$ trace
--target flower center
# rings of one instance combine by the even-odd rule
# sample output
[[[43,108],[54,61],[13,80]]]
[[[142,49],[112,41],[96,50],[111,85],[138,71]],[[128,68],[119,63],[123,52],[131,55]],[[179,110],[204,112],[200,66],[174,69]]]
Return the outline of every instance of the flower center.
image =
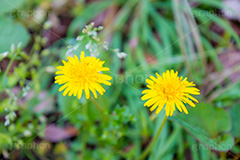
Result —
[[[176,96],[177,98],[180,92],[180,88],[179,85],[175,84],[174,85],[170,83],[166,84],[165,84],[158,87],[158,91],[160,94],[160,96],[164,96],[166,99],[171,101],[172,100],[176,98]]]
[[[82,65],[75,68],[72,68],[70,74],[71,80],[75,82],[75,83],[79,83],[80,81],[85,83],[90,81],[91,80],[95,79],[97,71],[96,73],[96,69],[89,66],[88,67],[88,63],[87,65]]]
[[[163,93],[167,99],[168,100],[172,100],[177,93],[178,92],[174,89],[176,88],[163,88]]]

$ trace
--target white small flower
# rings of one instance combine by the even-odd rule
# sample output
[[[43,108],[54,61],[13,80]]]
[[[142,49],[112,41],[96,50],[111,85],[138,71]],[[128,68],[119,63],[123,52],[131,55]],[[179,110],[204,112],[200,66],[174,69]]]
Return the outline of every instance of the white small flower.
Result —
[[[78,49],[79,45],[79,44],[75,46],[71,49],[74,51]]]
[[[66,57],[70,56],[68,57],[74,57],[74,56],[73,52],[78,49],[79,45],[80,44],[73,46],[68,46],[68,49],[66,53]]]
[[[94,57],[98,57],[99,56],[99,52],[97,51],[93,52],[92,52],[90,56]]]
[[[95,31],[88,31],[87,33],[88,35],[94,37],[92,38],[97,39],[97,32]]]
[[[84,37],[85,36],[79,36],[75,39],[78,41],[82,41]]]
[[[103,30],[103,26],[99,26],[97,29],[98,31]]]
[[[108,47],[109,43],[106,41],[104,41],[103,46],[104,49],[107,50],[109,49],[109,45]]]
[[[66,57],[69,57],[67,56],[72,57],[75,56],[71,53],[73,53],[73,49],[71,48],[69,49],[68,49],[66,53]]]
[[[46,72],[50,73],[54,73],[55,72],[55,68],[51,66],[48,66],[45,68]]]
[[[3,52],[5,53],[0,53],[0,60],[1,60],[6,57],[9,53],[10,52]]]
[[[87,29],[84,28],[82,31],[82,33],[87,33]]]
[[[46,122],[46,117],[42,115],[42,116],[39,117],[39,120],[42,122]]]
[[[16,113],[14,112],[11,113],[13,117],[16,117]]]
[[[89,49],[91,46],[91,41],[89,41],[89,43],[84,47],[87,49]]]
[[[5,123],[4,121],[4,126],[8,126],[10,124],[10,120],[8,119],[6,119]]]
[[[33,129],[33,127],[34,127],[32,123],[29,123],[28,126],[29,129]]]
[[[22,97],[25,97],[28,93],[30,91],[30,87],[28,85],[26,86],[22,89],[23,93],[22,92]],[[14,113],[15,113],[15,112],[14,111]]]
[[[122,52],[118,53],[117,52],[117,56],[120,58],[124,58],[128,55],[126,53]]]
[[[32,134],[33,133],[29,130],[25,130],[23,134],[24,134],[25,137],[31,136]]]
[[[44,22],[43,21],[46,15],[45,11],[43,9],[37,8],[38,9],[34,10],[33,14],[34,20],[38,23]]]
[[[117,53],[121,50],[118,49],[114,49],[113,51]]]

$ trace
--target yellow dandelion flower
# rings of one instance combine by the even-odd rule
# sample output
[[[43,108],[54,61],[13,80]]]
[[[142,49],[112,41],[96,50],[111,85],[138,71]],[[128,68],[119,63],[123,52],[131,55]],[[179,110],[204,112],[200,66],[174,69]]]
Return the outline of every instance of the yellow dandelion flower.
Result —
[[[107,71],[111,70],[107,67],[102,67],[105,62],[95,57],[86,57],[84,56],[84,52],[81,52],[80,59],[75,55],[74,57],[67,57],[68,61],[69,62],[67,62],[63,60],[63,66],[58,66],[57,69],[60,70],[56,72],[55,83],[62,85],[59,89],[60,92],[64,90],[63,95],[65,97],[68,93],[68,97],[73,95],[79,99],[81,99],[82,94],[84,89],[86,99],[90,99],[90,91],[92,92],[95,98],[97,98],[97,92],[101,94],[102,96],[105,91],[105,89],[101,86],[101,82],[102,83],[109,86],[112,84],[109,82],[112,78],[112,77],[108,75],[100,73],[103,71]]]
[[[165,106],[166,115],[168,116],[172,116],[176,106],[181,113],[182,109],[187,115],[189,113],[188,112],[185,106],[186,103],[195,108],[195,104],[191,101],[194,101],[198,103],[198,100],[191,96],[190,94],[194,95],[198,95],[200,94],[199,89],[197,89],[193,83],[194,82],[188,82],[186,77],[183,80],[183,77],[178,77],[178,72],[171,71],[167,70],[165,74],[165,71],[161,77],[157,72],[156,74],[157,78],[153,77],[155,76],[150,76],[150,79],[146,79],[148,89],[145,90],[141,93],[144,94],[141,98],[143,100],[147,100],[147,102],[143,105],[149,107],[151,106],[150,110],[152,111],[157,108],[156,113],[158,114],[163,108]]]

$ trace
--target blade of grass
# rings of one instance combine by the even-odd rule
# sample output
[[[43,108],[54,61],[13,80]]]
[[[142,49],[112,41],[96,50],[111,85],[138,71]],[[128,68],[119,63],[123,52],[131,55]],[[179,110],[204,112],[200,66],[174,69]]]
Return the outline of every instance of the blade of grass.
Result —
[[[198,152],[199,148],[197,141],[191,136],[189,135],[187,135],[187,140],[189,143],[189,148],[191,152],[191,158],[194,160],[199,160],[200,156]]]
[[[97,2],[99,1],[94,2],[87,7],[87,8],[83,10],[83,12],[78,15],[73,21],[70,25],[69,30],[68,28],[67,36],[69,37],[73,37],[77,30],[81,29],[92,19],[103,11],[112,4],[110,1],[105,0],[107,1],[103,1]],[[92,14],[89,14],[90,13]]]
[[[183,31],[183,29],[181,21],[182,21],[181,16],[182,13],[180,11],[178,7],[180,5],[179,0],[173,0],[172,3],[173,7],[172,5],[174,16],[174,17],[176,24],[176,28],[178,35],[180,38],[180,49],[184,56],[184,58],[186,66],[187,71],[189,75],[192,75],[192,71],[190,63],[189,64],[187,49],[185,43],[185,37]]]
[[[198,28],[198,27],[192,13],[189,3],[185,0],[183,0],[184,4],[185,11],[187,12],[187,17],[186,19],[190,27],[190,30],[193,31],[192,33],[197,49],[200,54],[200,58],[202,63],[203,70],[206,72],[207,72],[207,68],[206,55],[205,51],[204,51],[200,36],[200,34],[197,28]]]

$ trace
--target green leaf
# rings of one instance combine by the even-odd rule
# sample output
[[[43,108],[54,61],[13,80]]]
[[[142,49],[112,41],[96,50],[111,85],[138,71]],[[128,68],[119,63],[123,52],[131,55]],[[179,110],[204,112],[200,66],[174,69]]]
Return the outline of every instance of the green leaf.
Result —
[[[204,144],[209,148],[218,151],[227,151],[231,149],[234,144],[234,140],[232,136],[225,132],[229,132],[231,128],[231,121],[230,116],[224,109],[215,107],[214,105],[207,103],[200,103],[195,107],[197,108],[189,108],[189,113],[188,115],[184,114],[179,114],[174,117],[172,117],[173,120],[177,122],[181,125],[192,135],[197,139]]]
[[[234,137],[236,137],[240,138],[240,124],[239,126],[240,119],[240,115],[239,117],[240,113],[240,105],[239,103],[230,109],[230,113],[232,120],[232,128],[231,132]]]
[[[80,104],[78,100],[75,97],[63,96],[61,92],[60,91],[57,95],[57,102],[60,108],[60,109],[64,116],[62,117],[65,119],[67,119],[77,127],[81,127],[83,121],[89,120],[88,119],[88,117],[87,117],[81,113],[81,111],[83,108]]]
[[[9,136],[8,130],[7,132],[6,127],[1,124],[0,127],[1,131],[0,136],[0,146],[1,150],[4,149],[6,149],[10,147],[10,145],[14,144],[13,143],[11,136],[10,134]]]
[[[4,14],[4,13],[12,11],[17,9],[21,6],[22,6],[25,1],[26,0],[1,0],[0,3],[0,15]]]
[[[15,44],[13,45],[17,46],[17,44],[21,42],[22,43],[22,47],[26,46],[30,39],[30,36],[28,32],[24,26],[19,23],[16,23],[12,21],[12,20],[8,18],[0,17],[0,53],[4,52],[9,50],[12,44]]]

